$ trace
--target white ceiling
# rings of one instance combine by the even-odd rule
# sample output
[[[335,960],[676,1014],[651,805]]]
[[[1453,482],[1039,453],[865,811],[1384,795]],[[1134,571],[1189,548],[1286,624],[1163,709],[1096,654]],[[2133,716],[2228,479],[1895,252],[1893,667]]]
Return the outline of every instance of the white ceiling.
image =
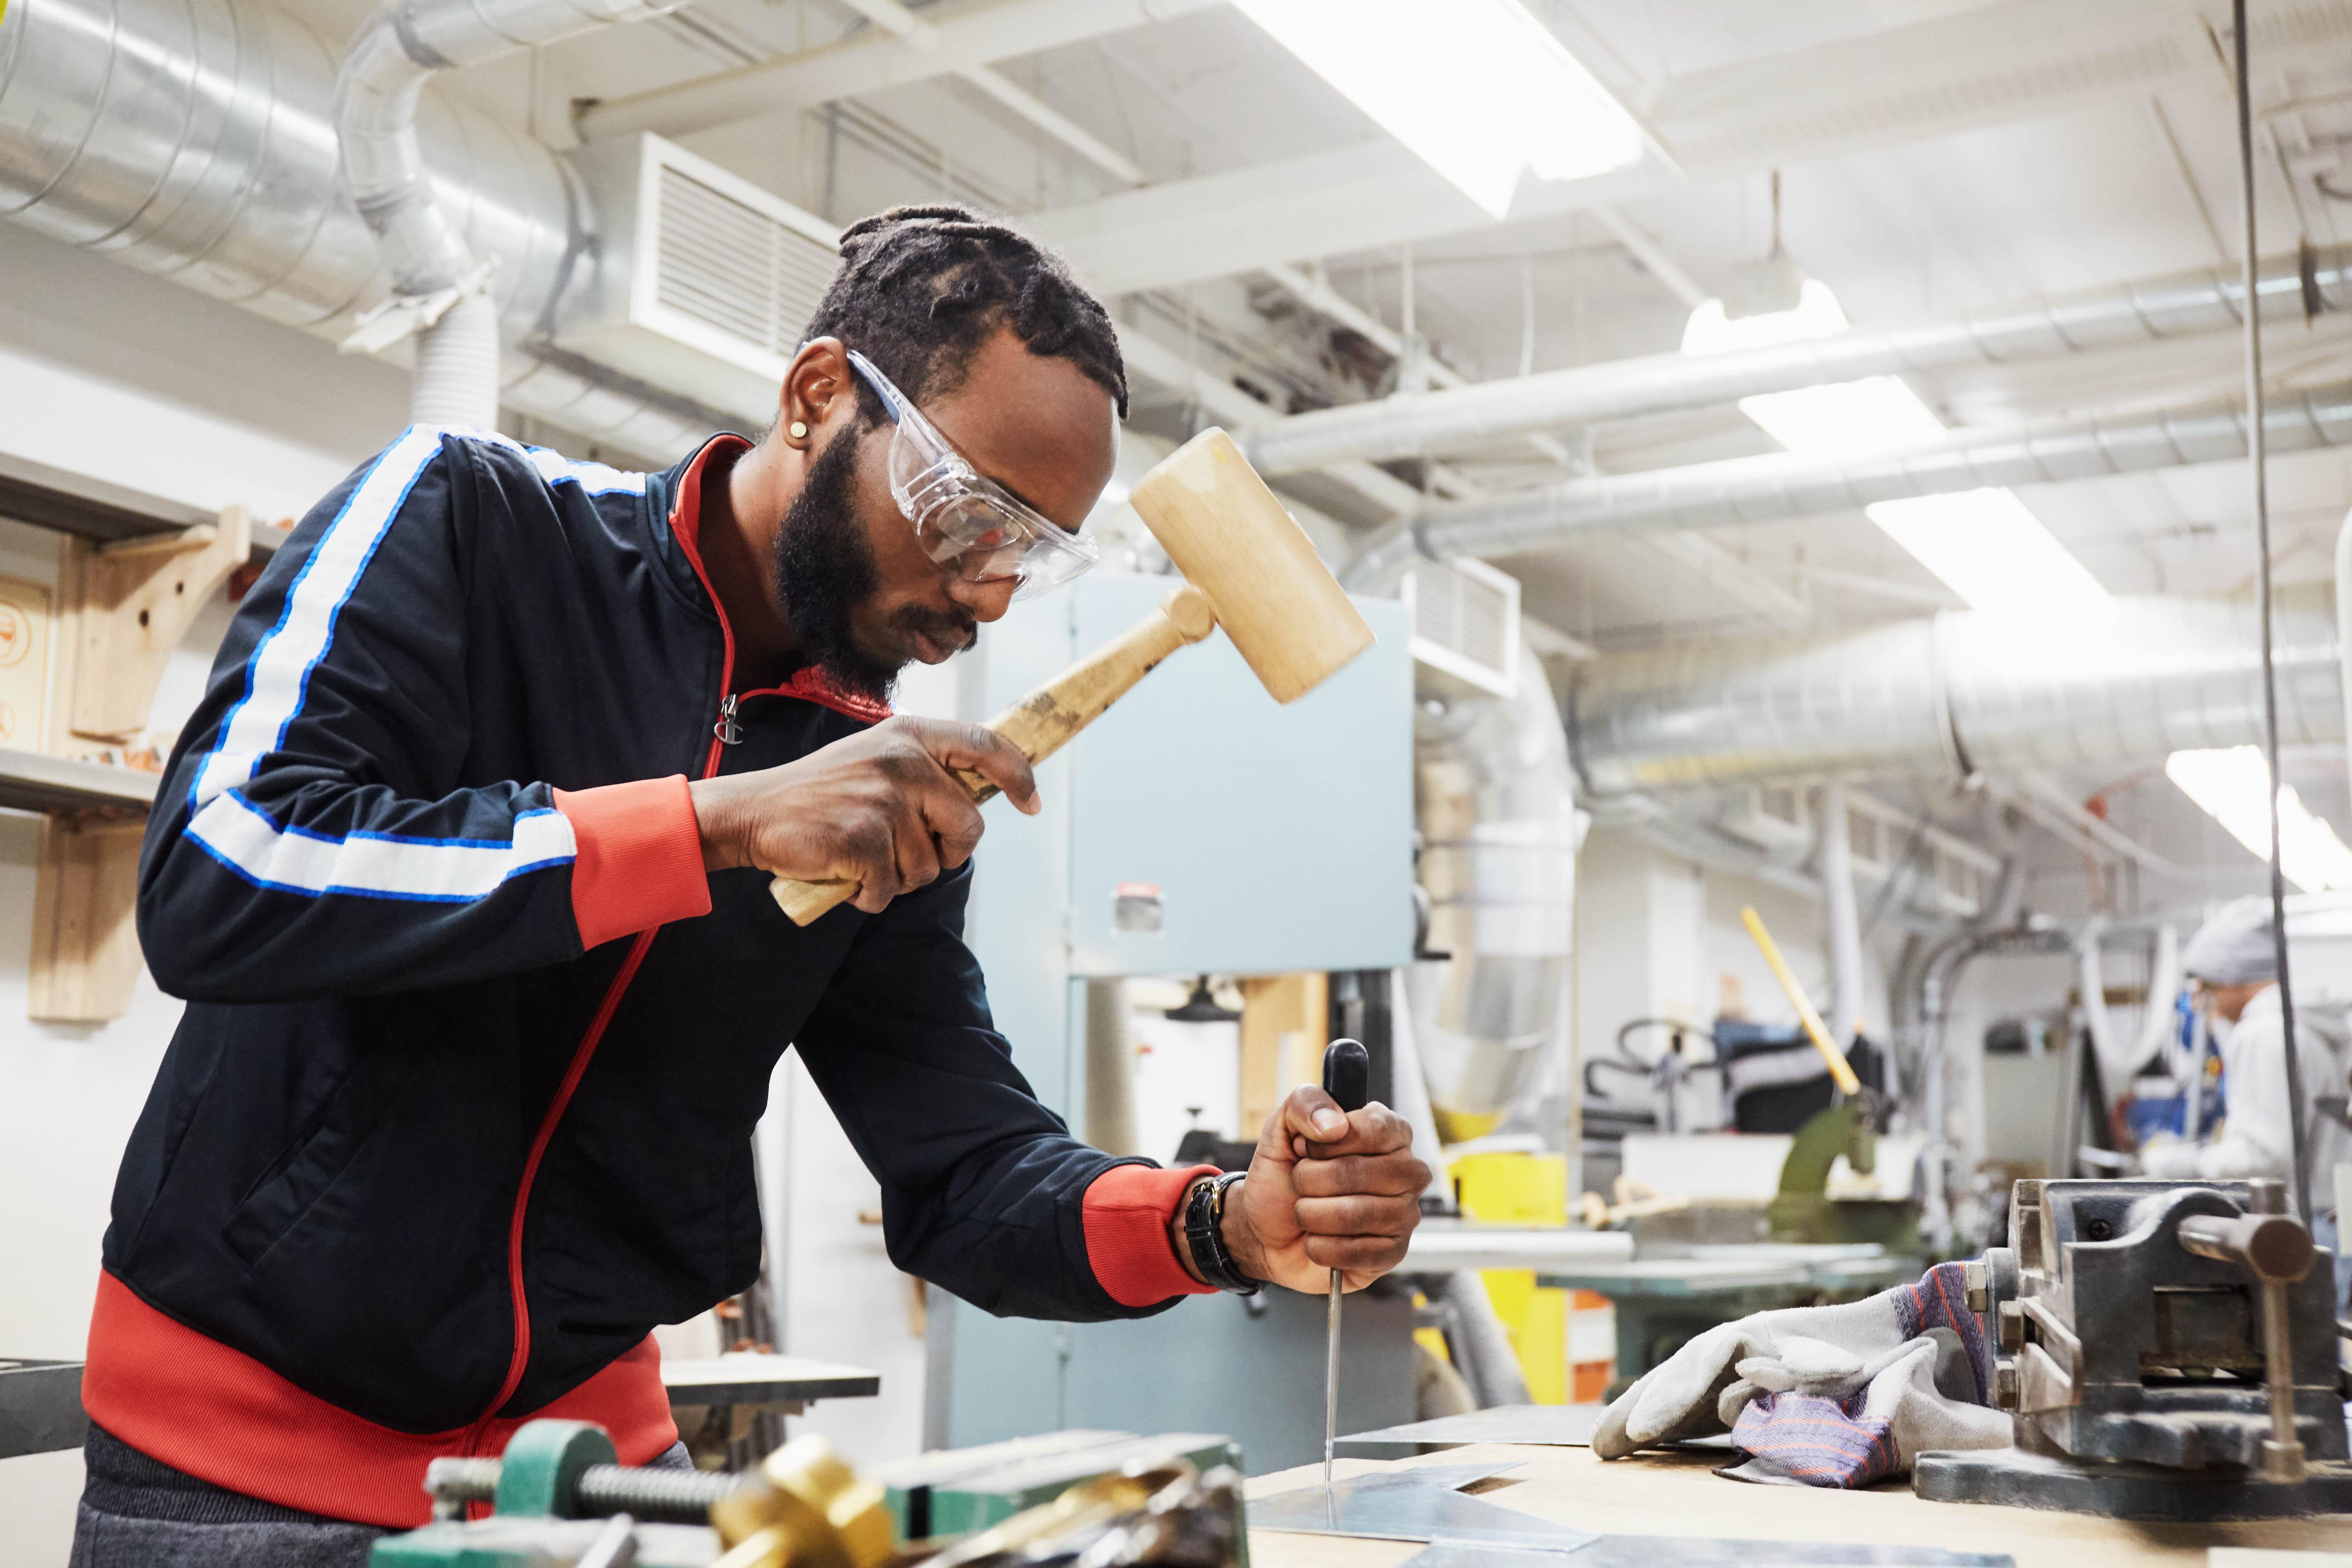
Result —
[[[993,63],[997,73],[1140,166],[1151,180],[1136,191],[963,81],[931,77],[831,104],[785,100],[762,117],[680,135],[686,145],[838,222],[894,203],[958,198],[1034,219],[1098,279],[1142,284],[1114,305],[1127,327],[1291,407],[1353,400],[1385,390],[1386,356],[1335,357],[1330,321],[1267,281],[1264,266],[1318,267],[1340,296],[1397,328],[1410,253],[1413,321],[1437,357],[1474,379],[1675,350],[1689,303],[1639,261],[1591,208],[1603,198],[1707,290],[1769,245],[1768,166],[1781,164],[1784,245],[1862,326],[2234,262],[2239,221],[2232,108],[2208,26],[2227,7],[2146,0],[1529,0],[1583,59],[1692,156],[1570,186],[1525,182],[1510,221],[1489,221],[1238,13],[1221,5]],[[1726,531],[1677,545],[1604,538],[1503,563],[1523,579],[1528,612],[1604,648],[1700,634],[1885,619],[1957,602],[1864,519],[1853,514]],[[609,98],[833,45],[898,49],[846,0],[705,0],[669,19],[606,32],[457,76],[450,89],[562,146],[572,99]],[[2114,592],[2242,593],[2252,571],[2251,509],[2242,463],[2024,489],[2020,495]],[[2256,182],[2264,254],[2352,237],[2352,173],[2332,174],[2338,144],[2352,144],[2352,55],[2342,36],[2257,61],[2256,99],[2267,114]],[[2234,395],[2238,345],[2227,336],[2069,362],[1915,377],[1916,387],[1955,426]],[[1553,433],[1607,472],[1769,451],[1771,445],[1734,410],[1703,410]],[[2352,452],[2276,458],[2271,497],[2283,580],[2324,576],[2352,492]],[[2122,789],[2116,814],[2224,868],[2252,867],[2161,782]],[[2281,378],[2307,384],[2352,377],[2352,318],[2271,334]],[[1523,446],[1506,444],[1453,467],[1496,490],[1565,476]],[[1358,489],[1302,476],[1293,492],[1357,527],[1385,521]],[[1176,437],[1202,416],[1189,396],[1138,385],[1136,424]],[[2304,763],[2311,803],[2346,816],[2343,768]],[[331,37],[358,22],[363,0],[297,0]],[[2133,51],[2068,66],[2081,40],[2145,36]],[[2279,25],[2331,9],[2323,0],[2256,0]],[[986,0],[952,0],[915,12],[951,19]],[[1110,15],[1139,15],[1151,0],[1099,0]]]

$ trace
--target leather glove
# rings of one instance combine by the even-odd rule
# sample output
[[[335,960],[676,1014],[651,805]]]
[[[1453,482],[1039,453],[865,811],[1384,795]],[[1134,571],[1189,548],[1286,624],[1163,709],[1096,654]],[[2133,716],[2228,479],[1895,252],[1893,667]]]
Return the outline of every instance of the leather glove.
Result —
[[[1592,1448],[1603,1459],[1618,1458],[1644,1447],[1728,1430],[1751,1460],[1725,1472],[1744,1479],[1831,1486],[1860,1486],[1907,1468],[1916,1454],[1930,1448],[2001,1447],[2011,1442],[2011,1418],[1990,1408],[1990,1359],[1980,1322],[1966,1308],[1958,1263],[1932,1268],[1920,1281],[1853,1304],[1763,1312],[1697,1335],[1612,1404],[1593,1434]]]

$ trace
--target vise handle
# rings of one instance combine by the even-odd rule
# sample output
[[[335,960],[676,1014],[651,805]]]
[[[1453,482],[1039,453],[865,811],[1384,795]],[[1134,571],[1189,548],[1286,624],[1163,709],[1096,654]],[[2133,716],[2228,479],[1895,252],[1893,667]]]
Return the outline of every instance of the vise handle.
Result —
[[[2228,1218],[2200,1214],[2181,1218],[2176,1233],[2182,1247],[2194,1255],[2242,1267],[2259,1281],[2295,1282],[2304,1279],[2313,1266],[2315,1248],[2308,1231],[2294,1218],[2281,1215],[2248,1214]]]

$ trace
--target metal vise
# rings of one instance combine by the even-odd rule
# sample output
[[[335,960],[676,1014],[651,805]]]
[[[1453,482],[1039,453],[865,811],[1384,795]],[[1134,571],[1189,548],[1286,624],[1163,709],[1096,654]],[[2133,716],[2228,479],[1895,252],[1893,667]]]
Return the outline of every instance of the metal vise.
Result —
[[[1914,1484],[1921,1496],[2083,1510],[2121,1517],[2224,1518],[2334,1511],[2352,1506],[2352,1476],[2336,1368],[2332,1274],[2301,1223],[2286,1215],[2283,1184],[2274,1181],[2192,1184],[2144,1181],[2019,1181],[2010,1211],[2011,1245],[1967,1266],[1970,1308],[1985,1315],[2000,1351],[1995,1369],[1995,1403],[2015,1414],[2016,1449],[1922,1457]]]

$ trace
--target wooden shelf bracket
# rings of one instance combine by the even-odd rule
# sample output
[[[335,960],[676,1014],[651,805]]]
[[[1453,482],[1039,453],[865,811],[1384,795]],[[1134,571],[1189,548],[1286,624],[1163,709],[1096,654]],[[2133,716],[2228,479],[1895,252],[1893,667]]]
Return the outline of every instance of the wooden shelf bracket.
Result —
[[[146,731],[163,668],[204,608],[251,552],[254,528],[246,510],[232,507],[212,522],[105,541],[69,536],[61,542],[55,649],[59,661],[46,748],[52,756],[69,758],[126,744]],[[127,801],[122,808],[51,811],[44,824],[37,879],[27,1013],[36,1020],[95,1024],[118,1018],[126,1011],[142,963],[134,925],[137,872],[146,813]]]

